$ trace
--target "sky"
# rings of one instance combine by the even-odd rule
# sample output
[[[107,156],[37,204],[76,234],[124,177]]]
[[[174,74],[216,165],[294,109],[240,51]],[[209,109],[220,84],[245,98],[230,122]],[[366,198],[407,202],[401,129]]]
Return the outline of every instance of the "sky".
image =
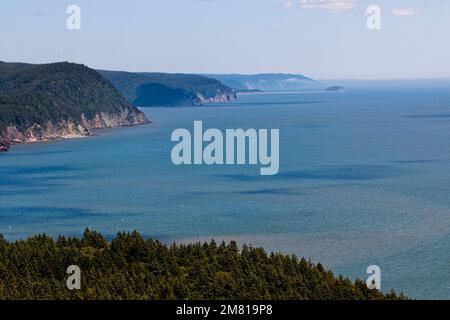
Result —
[[[450,0],[186,0],[2,0],[0,7],[0,61],[42,63],[65,61],[81,63],[97,69],[181,73],[240,73],[249,74],[270,72],[303,74],[316,79],[407,79],[450,78]],[[70,5],[77,5],[81,10],[81,30],[68,30],[66,23],[70,15],[66,11]],[[370,30],[366,20],[376,17],[366,11],[371,4],[380,7],[380,29]]]

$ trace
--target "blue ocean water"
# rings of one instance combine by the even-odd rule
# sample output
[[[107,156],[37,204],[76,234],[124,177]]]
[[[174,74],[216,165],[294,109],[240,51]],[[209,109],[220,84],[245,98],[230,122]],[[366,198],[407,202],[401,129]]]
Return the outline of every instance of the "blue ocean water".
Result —
[[[450,83],[439,86],[380,86],[369,89],[362,86],[344,93],[318,93],[242,95],[237,102],[203,107],[181,108],[143,108],[154,123],[148,126],[98,131],[97,137],[16,146],[8,153],[0,154],[0,232],[9,240],[28,237],[37,233],[80,235],[87,226],[110,236],[121,230],[137,230],[146,235],[166,242],[217,239],[234,240],[319,261],[337,273],[354,278],[367,278],[366,268],[373,264],[381,266],[383,290],[394,288],[416,298],[450,298]],[[174,166],[171,161],[171,132],[178,128],[192,129],[194,120],[202,120],[204,128],[280,128],[280,174],[268,177],[259,176],[259,166]]]

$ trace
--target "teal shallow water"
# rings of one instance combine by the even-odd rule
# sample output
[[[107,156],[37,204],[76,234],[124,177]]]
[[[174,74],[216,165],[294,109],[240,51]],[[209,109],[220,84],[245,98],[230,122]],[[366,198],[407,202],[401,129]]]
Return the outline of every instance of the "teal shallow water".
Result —
[[[15,146],[10,153],[0,155],[0,231],[9,239],[23,238],[38,233],[78,235],[88,226],[110,236],[121,230],[138,230],[147,236],[169,242],[216,238],[236,240],[320,261],[337,273],[365,279],[367,265],[376,264],[382,268],[382,285],[384,289],[396,288],[416,298],[450,298],[450,89],[444,86],[439,88],[353,90],[347,93],[280,94],[241,96],[237,102],[200,108],[148,108],[144,110],[155,123],[149,126],[101,131],[93,138]],[[280,174],[272,177],[261,177],[257,166],[174,166],[170,159],[172,130],[179,128],[192,128],[194,120],[202,120],[204,127],[227,128],[280,128]]]

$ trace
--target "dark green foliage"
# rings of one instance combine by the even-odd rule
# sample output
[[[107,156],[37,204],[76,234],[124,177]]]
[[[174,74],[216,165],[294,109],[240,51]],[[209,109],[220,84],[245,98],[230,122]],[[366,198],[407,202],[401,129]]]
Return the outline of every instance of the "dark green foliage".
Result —
[[[227,95],[231,97],[235,95],[234,91],[217,80],[211,79],[203,76],[186,74],[145,73],[133,73],[118,71],[97,71],[107,79],[130,101],[137,106],[171,106],[185,104],[194,105],[201,104],[203,99],[209,99],[214,98],[219,95]]]
[[[36,123],[41,125],[48,122],[59,123],[64,120],[80,121],[82,113],[90,120],[97,114],[103,112],[111,114],[116,114],[126,109],[133,112],[141,112],[136,109],[122,96],[120,92],[99,74],[95,71],[85,66],[71,63],[58,63],[41,65],[23,64],[17,64],[0,62],[0,137],[8,125],[15,125],[21,132]]]
[[[369,290],[362,281],[351,282],[350,280],[335,276],[320,265],[315,265],[304,259],[278,254],[268,255],[263,249],[244,246],[240,251],[235,242],[217,245],[214,241],[205,244],[177,245],[167,246],[157,241],[144,239],[137,232],[129,233],[120,233],[111,242],[107,242],[101,234],[86,230],[82,239],[61,237],[56,240],[44,235],[33,237],[27,240],[9,243],[0,235],[0,299],[260,299],[397,299],[405,297],[392,294],[385,295],[375,290]],[[66,287],[66,268],[70,265],[78,265],[82,272],[82,289],[78,291],[69,291]]]
[[[133,102],[134,105],[139,106],[175,106],[180,105],[188,101],[195,101],[196,97],[191,93],[181,89],[173,89],[167,86],[155,83],[147,83],[139,86],[137,90],[138,96]]]

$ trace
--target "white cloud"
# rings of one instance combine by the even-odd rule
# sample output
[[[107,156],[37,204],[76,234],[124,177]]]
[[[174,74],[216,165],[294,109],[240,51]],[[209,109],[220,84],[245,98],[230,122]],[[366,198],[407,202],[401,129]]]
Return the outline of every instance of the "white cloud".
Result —
[[[298,1],[291,0],[287,0],[284,4],[284,8],[289,8],[294,7],[295,3],[297,2],[301,8],[306,9],[315,9],[317,8],[326,10],[334,13],[338,13],[352,9],[357,4],[358,0],[296,0]]]
[[[418,8],[395,8],[392,10],[392,14],[395,16],[414,16],[418,14],[419,10]]]

